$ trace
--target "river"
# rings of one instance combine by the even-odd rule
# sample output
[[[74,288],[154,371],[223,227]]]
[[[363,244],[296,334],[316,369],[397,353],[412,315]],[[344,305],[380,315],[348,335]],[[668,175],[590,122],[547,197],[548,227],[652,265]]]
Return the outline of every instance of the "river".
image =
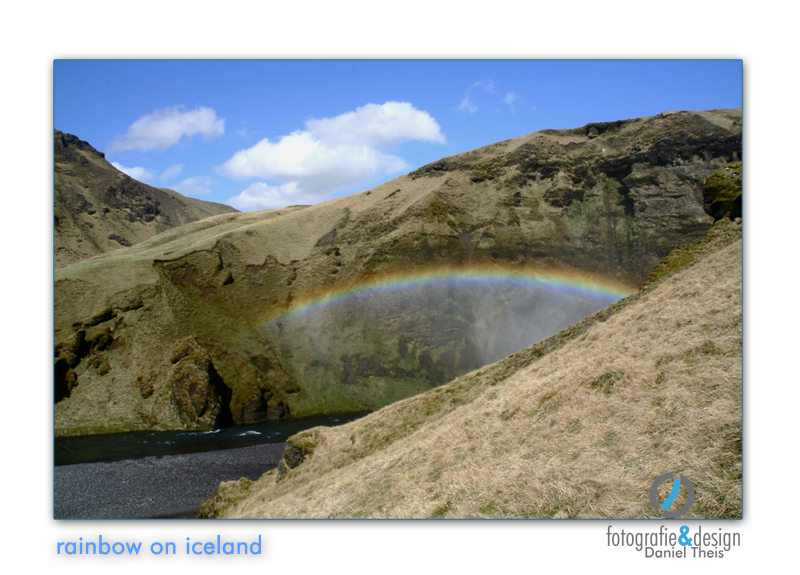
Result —
[[[56,438],[54,462],[54,519],[120,519],[193,518],[202,503],[210,498],[220,482],[244,477],[255,480],[279,463],[286,438],[305,429],[318,426],[336,426],[364,416],[366,412],[281,420],[242,426],[234,426],[212,431],[142,432],[63,438]]]

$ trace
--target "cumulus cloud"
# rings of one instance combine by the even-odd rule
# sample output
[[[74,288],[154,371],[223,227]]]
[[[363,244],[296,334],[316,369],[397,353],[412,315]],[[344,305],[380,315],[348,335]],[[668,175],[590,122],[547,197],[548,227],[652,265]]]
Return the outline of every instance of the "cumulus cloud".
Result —
[[[274,186],[263,183],[255,184],[228,202],[239,209],[246,204],[260,208],[285,206],[289,203],[315,203],[336,190],[365,183],[380,174],[391,174],[410,169],[410,165],[400,157],[382,150],[405,141],[447,142],[438,124],[427,112],[416,109],[407,102],[387,102],[383,105],[369,104],[332,118],[312,119],[306,121],[304,130],[298,130],[273,141],[265,138],[252,147],[238,152],[226,162],[215,169],[217,173],[238,179],[257,178],[280,181],[282,185]],[[303,197],[303,201],[292,201],[292,197]]]
[[[111,162],[112,166],[134,179],[142,182],[146,182],[152,180],[155,174],[142,167],[127,167],[117,162]]]
[[[212,178],[205,176],[196,176],[187,178],[170,187],[184,196],[192,196],[205,195],[211,193]]]
[[[315,203],[318,199],[311,195],[304,193],[299,187],[297,182],[291,182],[275,186],[271,186],[262,182],[258,182],[249,186],[239,195],[229,199],[225,203],[241,211],[245,211],[282,208],[291,205],[306,205]]]
[[[382,105],[368,104],[353,111],[331,118],[307,120],[306,127],[318,140],[328,145],[387,146],[410,140],[425,141],[433,143],[447,143],[437,122],[427,112],[416,109],[410,103],[389,101]]]
[[[137,150],[142,151],[147,151],[155,149],[165,149],[177,143],[184,137],[190,138],[196,135],[200,135],[207,140],[212,140],[223,135],[225,120],[217,117],[213,109],[202,106],[192,110],[187,110],[182,106],[176,106],[156,110],[150,114],[142,116],[131,125],[125,134],[117,137],[110,147],[111,151]]]
[[[315,193],[336,189],[368,180],[379,172],[394,173],[410,167],[399,157],[381,152],[373,147],[365,145],[331,145],[320,141],[309,131],[297,131],[274,142],[264,139],[251,148],[238,152],[218,169],[220,173],[239,179],[254,177],[298,182],[307,192]]]
[[[159,177],[160,180],[165,181],[174,178],[178,176],[182,170],[184,166],[183,164],[175,164],[165,169]]]

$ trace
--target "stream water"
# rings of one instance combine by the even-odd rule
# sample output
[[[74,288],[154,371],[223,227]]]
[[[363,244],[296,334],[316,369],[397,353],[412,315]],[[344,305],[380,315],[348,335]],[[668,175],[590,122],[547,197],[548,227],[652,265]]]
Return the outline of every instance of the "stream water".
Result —
[[[187,431],[139,432],[55,438],[54,465],[59,466],[86,463],[110,462],[156,456],[182,454],[222,450],[265,444],[283,443],[289,437],[306,429],[319,426],[336,426],[362,417],[371,412],[352,412],[302,418],[292,418],[245,425],[232,426],[210,431]]]

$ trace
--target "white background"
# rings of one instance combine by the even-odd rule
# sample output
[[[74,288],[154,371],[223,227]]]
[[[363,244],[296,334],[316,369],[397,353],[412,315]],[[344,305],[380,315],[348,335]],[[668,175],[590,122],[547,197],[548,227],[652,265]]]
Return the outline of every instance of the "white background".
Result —
[[[796,322],[798,186],[796,163],[797,46],[794,13],[773,9],[773,2],[727,3],[718,8],[696,2],[646,3],[636,2],[559,3],[560,8],[529,2],[448,3],[447,8],[416,0],[382,4],[363,2],[304,2],[295,9],[231,1],[211,4],[142,1],[135,3],[88,2],[5,8],[2,25],[2,168],[3,368],[0,383],[3,442],[0,551],[5,573],[52,568],[62,573],[165,572],[186,568],[198,573],[241,570],[350,573],[457,572],[471,573],[565,571],[617,572],[643,569],[650,572],[751,571],[791,558],[796,540],[793,502],[798,388]],[[743,58],[745,95],[745,467],[744,520],[703,524],[741,532],[742,545],[719,560],[649,560],[633,550],[606,548],[607,521],[401,522],[339,522],[53,521],[52,506],[52,59],[84,57],[282,57]],[[64,557],[55,554],[57,541],[96,539],[100,533],[106,541],[179,542],[177,557]],[[261,533],[264,553],[257,557],[194,557],[183,554],[185,540],[215,540],[218,533],[226,540],[251,540]],[[660,522],[614,522],[614,529],[652,530]]]

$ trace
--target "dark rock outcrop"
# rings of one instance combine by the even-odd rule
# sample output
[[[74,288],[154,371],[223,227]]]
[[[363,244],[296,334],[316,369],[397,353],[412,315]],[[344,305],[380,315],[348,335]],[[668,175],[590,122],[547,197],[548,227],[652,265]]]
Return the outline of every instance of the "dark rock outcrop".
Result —
[[[717,170],[706,180],[703,190],[703,202],[705,211],[717,221],[725,217],[732,219],[742,217],[742,162],[733,162]]]
[[[170,361],[174,366],[169,378],[171,389],[171,400],[181,420],[188,426],[211,429],[216,428],[225,417],[223,413],[229,409],[225,399],[226,394],[229,402],[230,393],[225,393],[224,385],[215,370],[209,354],[190,336],[179,343],[172,352]],[[146,387],[142,394],[146,395]]]
[[[277,481],[281,481],[285,479],[287,473],[291,470],[296,468],[312,455],[322,439],[322,436],[317,429],[311,429],[288,438],[284,450],[284,454],[277,468]]]

